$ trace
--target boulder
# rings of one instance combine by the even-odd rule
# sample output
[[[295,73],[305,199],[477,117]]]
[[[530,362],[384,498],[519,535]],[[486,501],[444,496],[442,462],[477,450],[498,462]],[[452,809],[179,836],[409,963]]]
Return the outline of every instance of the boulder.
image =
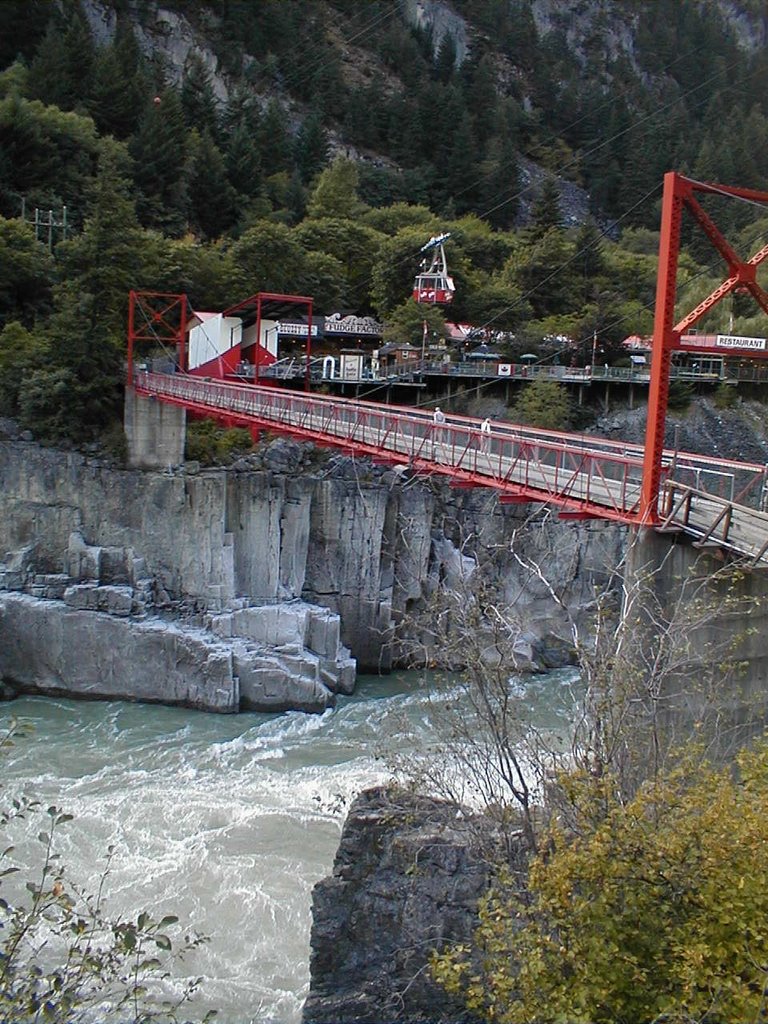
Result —
[[[427,966],[431,951],[469,939],[477,924],[478,902],[489,886],[488,842],[494,840],[490,825],[453,804],[386,788],[376,788],[364,792],[354,801],[345,824],[331,875],[313,888],[310,991],[303,1012],[303,1024],[380,1024],[385,1021],[415,1024],[462,1023],[472,1019],[458,1002],[433,983]]]

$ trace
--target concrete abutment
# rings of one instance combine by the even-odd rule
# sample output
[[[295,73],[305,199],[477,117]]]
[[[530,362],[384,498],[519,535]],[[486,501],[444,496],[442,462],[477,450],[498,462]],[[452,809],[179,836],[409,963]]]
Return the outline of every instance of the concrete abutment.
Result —
[[[124,427],[128,448],[128,459],[130,467],[161,469],[178,466],[183,463],[186,437],[186,410],[182,407],[137,394],[133,387],[126,386],[124,413]]]

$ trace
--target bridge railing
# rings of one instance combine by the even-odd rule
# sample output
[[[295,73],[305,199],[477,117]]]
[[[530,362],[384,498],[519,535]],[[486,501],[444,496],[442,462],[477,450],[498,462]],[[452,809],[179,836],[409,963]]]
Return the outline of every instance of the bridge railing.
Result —
[[[545,430],[499,421],[493,423],[491,433],[483,433],[477,420],[453,415],[444,423],[435,423],[431,410],[379,405],[358,400],[306,394],[273,387],[254,387],[184,376],[141,372],[136,375],[137,390],[182,404],[193,410],[249,426],[276,427],[294,436],[322,443],[331,443],[355,453],[454,476],[458,482],[482,484],[525,497],[574,507],[595,506],[612,518],[631,519],[637,507],[642,477],[643,447],[602,438]],[[768,467],[667,450],[663,459],[662,479],[757,509],[766,509]]]
[[[642,475],[642,459],[619,451],[602,449],[590,439],[496,423],[490,433],[484,433],[476,420],[451,416],[449,422],[435,422],[432,412],[298,393],[276,388],[243,386],[183,376],[138,373],[135,382],[138,391],[173,401],[204,414],[219,415],[231,422],[276,427],[295,436],[323,443],[335,442],[344,449],[453,476],[458,482],[482,484],[537,500],[581,507],[595,505],[612,518],[626,518],[637,506]]]

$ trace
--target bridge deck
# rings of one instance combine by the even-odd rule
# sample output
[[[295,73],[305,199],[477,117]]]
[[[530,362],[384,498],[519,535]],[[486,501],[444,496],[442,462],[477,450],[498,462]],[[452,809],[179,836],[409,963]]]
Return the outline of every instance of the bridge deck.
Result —
[[[196,412],[254,429],[262,427],[419,471],[443,473],[459,486],[487,486],[501,493],[502,499],[551,503],[569,513],[637,524],[642,471],[642,448],[582,435],[551,432],[500,422],[494,422],[491,434],[483,434],[478,420],[451,415],[450,422],[436,424],[430,412],[318,395],[307,395],[272,387],[241,386],[180,375],[140,373],[134,378],[137,393],[178,404]],[[764,510],[766,491],[766,466],[666,451],[664,462],[663,529],[681,529],[701,543],[722,546],[761,564],[768,564],[768,515]]]

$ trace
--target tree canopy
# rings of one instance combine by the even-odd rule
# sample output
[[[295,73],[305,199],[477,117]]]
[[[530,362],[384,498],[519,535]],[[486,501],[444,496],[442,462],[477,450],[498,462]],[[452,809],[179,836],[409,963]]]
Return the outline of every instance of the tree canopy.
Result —
[[[619,802],[611,792],[612,779],[573,778],[570,782],[584,822],[595,818],[595,803],[601,807],[597,826],[573,835],[553,825],[531,867],[526,893],[519,892],[509,876],[502,877],[485,902],[476,939],[481,959],[471,962],[466,949],[435,959],[437,975],[452,992],[464,992],[470,1010],[498,1024],[569,1021],[602,1024],[664,1020],[672,1022],[756,1020],[765,1013],[768,937],[765,930],[768,872],[764,851],[768,838],[768,744],[763,740],[752,750],[742,750],[734,768],[707,765],[698,749],[691,750],[674,769],[646,782],[628,803]]]

